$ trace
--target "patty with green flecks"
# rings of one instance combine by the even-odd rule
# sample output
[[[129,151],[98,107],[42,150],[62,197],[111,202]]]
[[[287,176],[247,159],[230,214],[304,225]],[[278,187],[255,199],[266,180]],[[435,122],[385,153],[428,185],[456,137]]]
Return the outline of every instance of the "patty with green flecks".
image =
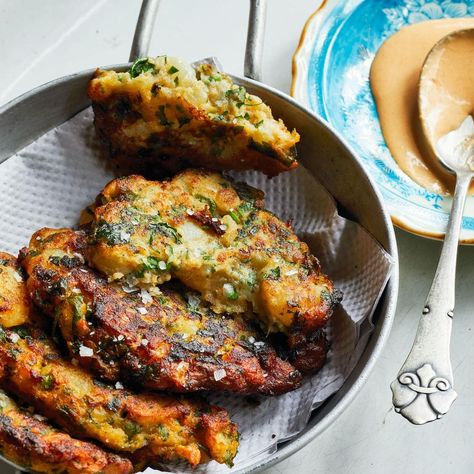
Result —
[[[120,456],[106,451],[90,442],[75,439],[54,427],[43,417],[35,413],[31,407],[21,407],[10,397],[0,390],[0,452],[2,456],[26,469],[30,469],[35,472],[51,474],[57,473],[72,474],[130,474],[135,471],[131,462],[127,459]]]
[[[296,130],[290,132],[282,121],[274,118],[271,109],[258,97],[249,93],[243,86],[234,83],[230,76],[218,71],[210,64],[203,64],[193,67],[178,58],[161,56],[156,58],[142,58],[136,61],[127,72],[97,70],[88,87],[88,93],[93,105],[95,126],[112,159],[122,166],[149,176],[199,166],[217,170],[232,170],[255,169],[272,176],[297,167],[295,144],[300,140]]]
[[[246,313],[249,309],[256,313],[264,330],[268,332],[281,332],[290,335],[294,332],[310,335],[324,326],[341,296],[327,276],[322,273],[318,260],[310,252],[308,246],[297,237],[290,225],[263,208],[263,193],[246,185],[235,183],[219,174],[202,170],[186,170],[169,181],[149,181],[137,175],[116,179],[109,183],[98,197],[95,204],[84,212],[82,222],[90,227],[91,237],[88,259],[92,265],[107,275],[111,281],[117,281],[146,288],[176,278],[200,293],[203,300],[208,302],[216,313]]]
[[[53,341],[35,322],[41,316],[32,312],[30,322],[11,328],[0,328],[0,388],[30,404],[41,414],[75,437],[95,440],[110,449],[132,456],[147,464],[170,461],[185,460],[194,466],[209,459],[231,465],[238,446],[238,432],[225,410],[196,399],[186,399],[182,397],[147,393],[138,394],[125,390],[119,382],[113,387],[97,381],[85,370],[64,359]],[[16,282],[9,272],[1,271],[0,276],[0,289],[9,287]],[[14,264],[11,260],[0,264],[1,269]]]
[[[21,262],[28,275],[28,290],[34,302],[57,323],[72,355],[81,365],[90,369],[109,382],[120,380],[150,389],[169,389],[174,391],[189,392],[200,390],[230,391],[247,394],[261,394],[272,395],[286,392],[299,386],[302,376],[291,364],[280,359],[273,348],[263,339],[259,330],[246,321],[245,315],[216,314],[193,292],[174,287],[141,289],[109,282],[84,264],[84,254],[87,248],[87,239],[85,233],[66,229],[42,229],[33,235],[29,248],[22,251]]]

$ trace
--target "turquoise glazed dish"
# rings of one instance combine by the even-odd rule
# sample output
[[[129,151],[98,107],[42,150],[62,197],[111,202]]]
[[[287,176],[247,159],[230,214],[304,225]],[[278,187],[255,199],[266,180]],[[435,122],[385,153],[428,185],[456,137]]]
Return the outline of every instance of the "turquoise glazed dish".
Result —
[[[300,43],[293,59],[293,73],[292,96],[320,115],[342,134],[352,147],[368,172],[377,184],[395,224],[409,231],[425,237],[442,238],[445,230],[452,198],[428,191],[416,183],[400,169],[392,157],[383,139],[369,82],[369,71],[376,52],[384,40],[405,26],[422,21],[433,19],[474,16],[474,1],[386,0],[352,0],[346,1],[328,0],[309,18],[302,33]],[[467,199],[461,235],[462,242],[474,244],[474,195]]]

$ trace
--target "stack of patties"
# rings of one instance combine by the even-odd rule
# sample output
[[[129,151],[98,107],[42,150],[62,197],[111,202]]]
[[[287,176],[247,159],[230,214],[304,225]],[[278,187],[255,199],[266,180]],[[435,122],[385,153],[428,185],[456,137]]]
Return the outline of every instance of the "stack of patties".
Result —
[[[0,391],[0,425],[1,455],[36,472],[98,473],[123,473],[184,461],[193,466],[212,460],[232,466],[238,447],[238,429],[224,409],[205,402],[196,392],[223,392],[247,395],[277,395],[299,388],[304,375],[315,373],[325,363],[329,346],[323,329],[341,298],[304,242],[300,241],[289,225],[264,208],[264,193],[212,171],[188,169],[166,180],[153,181],[134,175],[112,180],[82,214],[79,230],[45,228],[36,232],[17,258],[0,253]],[[171,57],[138,60],[127,73],[98,71],[88,87],[94,104],[96,128],[115,158],[152,175],[174,172],[190,165],[216,169],[257,169],[271,176],[296,167],[294,146],[299,136],[274,119],[268,106],[207,64],[194,69]]]
[[[0,394],[0,437],[3,441],[2,454],[15,462],[39,472],[88,472],[127,473],[164,462],[185,460],[193,466],[211,459],[231,465],[238,446],[238,432],[226,411],[199,400],[161,394],[131,392],[118,383],[113,386],[100,382],[73,360],[69,360],[58,348],[50,334],[56,325],[43,328],[43,317],[31,307],[27,288],[14,257],[0,253],[0,321],[2,325],[0,349],[0,387],[16,399]],[[54,293],[62,293],[62,284],[60,280],[50,290]],[[17,403],[28,403],[31,407],[24,408]]]

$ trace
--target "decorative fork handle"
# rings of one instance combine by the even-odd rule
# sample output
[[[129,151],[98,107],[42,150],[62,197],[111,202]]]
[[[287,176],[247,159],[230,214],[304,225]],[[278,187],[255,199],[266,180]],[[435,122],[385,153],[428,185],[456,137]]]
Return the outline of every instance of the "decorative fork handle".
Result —
[[[396,379],[392,382],[393,402],[396,411],[415,424],[423,424],[441,418],[449,409],[457,395],[453,388],[453,377],[450,356],[450,341],[455,298],[455,279],[457,250],[459,239],[464,205],[472,174],[458,174],[451,213],[436,273],[424,307],[412,348]]]

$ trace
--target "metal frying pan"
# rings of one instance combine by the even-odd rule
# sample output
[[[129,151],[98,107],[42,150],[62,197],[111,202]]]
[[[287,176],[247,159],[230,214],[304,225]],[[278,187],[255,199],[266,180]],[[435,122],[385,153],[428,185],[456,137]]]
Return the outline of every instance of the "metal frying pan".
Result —
[[[250,0],[250,10],[244,73],[245,77],[232,76],[235,83],[244,86],[249,92],[262,98],[272,109],[275,116],[282,118],[290,129],[296,128],[302,137],[298,149],[300,163],[322,183],[338,202],[340,213],[358,222],[370,232],[393,258],[394,262],[392,274],[379,302],[374,315],[375,329],[363,354],[350,376],[339,391],[313,413],[305,429],[295,438],[278,446],[277,451],[267,457],[264,461],[234,472],[254,472],[277,463],[300,449],[328,427],[343,411],[361,388],[372,369],[388,337],[395,310],[398,291],[398,257],[393,227],[390,218],[382,204],[380,196],[371,180],[352,151],[341,136],[319,117],[300,105],[290,97],[260,82],[264,31],[265,0]],[[49,130],[59,125],[90,105],[86,92],[87,84],[94,71],[86,70],[50,82],[22,95],[0,108],[0,174],[4,161]],[[159,0],[143,0],[131,51],[130,62],[147,54]],[[123,71],[131,67],[128,63],[107,67]]]

